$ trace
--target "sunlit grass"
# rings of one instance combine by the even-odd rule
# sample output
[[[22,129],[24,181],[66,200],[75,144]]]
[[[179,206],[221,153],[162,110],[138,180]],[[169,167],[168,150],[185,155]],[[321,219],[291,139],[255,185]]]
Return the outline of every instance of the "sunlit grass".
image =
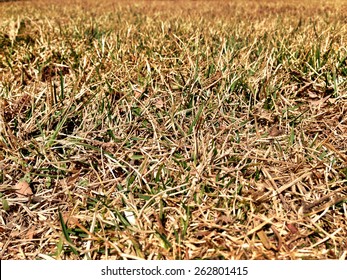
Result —
[[[270,1],[198,2],[134,2],[130,4],[103,0],[96,3],[81,1],[30,1],[0,4],[0,135],[1,259],[328,259],[345,259],[346,214],[346,79],[347,71],[346,28],[343,2],[333,1],[320,5],[312,1],[288,2]],[[29,182],[35,196],[22,199],[13,191],[13,186],[24,177]]]

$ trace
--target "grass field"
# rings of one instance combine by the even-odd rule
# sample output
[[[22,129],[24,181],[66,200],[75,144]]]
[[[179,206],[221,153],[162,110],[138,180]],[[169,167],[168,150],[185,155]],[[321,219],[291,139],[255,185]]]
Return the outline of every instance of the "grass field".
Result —
[[[65,1],[11,1],[0,4],[0,259],[336,259],[347,259],[347,18],[347,5],[342,1],[269,1],[191,2],[161,1],[157,2]]]

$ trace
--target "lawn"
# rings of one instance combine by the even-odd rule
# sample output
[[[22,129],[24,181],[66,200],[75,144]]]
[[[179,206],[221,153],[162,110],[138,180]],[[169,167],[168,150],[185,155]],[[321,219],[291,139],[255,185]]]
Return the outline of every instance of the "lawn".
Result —
[[[26,0],[0,2],[0,259],[146,259],[151,260],[231,259],[347,259],[347,24],[347,4],[342,1],[296,1],[254,0],[177,2],[173,1],[52,1]]]

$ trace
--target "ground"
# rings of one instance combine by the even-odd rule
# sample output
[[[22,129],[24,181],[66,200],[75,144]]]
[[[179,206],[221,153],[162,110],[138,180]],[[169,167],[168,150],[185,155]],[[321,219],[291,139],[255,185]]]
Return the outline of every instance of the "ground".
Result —
[[[260,1],[202,2],[152,1],[148,2],[84,1],[20,1],[0,2],[0,259],[341,259],[347,259],[347,208],[347,122],[347,49],[346,4],[342,1]]]

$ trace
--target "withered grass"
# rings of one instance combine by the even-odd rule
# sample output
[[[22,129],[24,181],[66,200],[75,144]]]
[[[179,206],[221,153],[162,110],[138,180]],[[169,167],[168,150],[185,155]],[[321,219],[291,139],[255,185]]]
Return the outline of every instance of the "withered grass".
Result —
[[[0,3],[0,250],[0,259],[295,259],[346,259],[347,179],[347,48],[346,6],[340,1],[305,1],[159,2],[115,2],[103,1],[21,1]],[[34,194],[28,197],[17,194],[13,187],[22,179],[28,182]]]

